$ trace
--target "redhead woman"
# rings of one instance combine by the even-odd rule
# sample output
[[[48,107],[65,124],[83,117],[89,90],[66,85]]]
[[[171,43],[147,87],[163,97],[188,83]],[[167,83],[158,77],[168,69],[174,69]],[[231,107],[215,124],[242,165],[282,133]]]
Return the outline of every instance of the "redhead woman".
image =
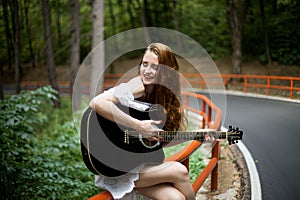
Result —
[[[177,72],[180,69],[178,63],[171,49],[166,45],[159,43],[152,43],[146,49],[140,63],[138,76],[95,97],[91,101],[89,106],[104,118],[133,129],[140,133],[148,142],[159,142],[163,139],[156,133],[160,131],[173,131],[184,130],[186,127],[186,121],[181,102],[181,93],[179,76]],[[180,163],[176,162],[164,162],[159,164],[143,164],[139,166],[138,173],[127,173],[121,176],[112,178],[100,175],[96,175],[95,180],[95,184],[99,187],[109,190],[115,199],[120,199],[125,195],[133,190],[141,195],[151,199],[160,200],[194,200],[195,196],[186,167]],[[166,120],[140,120],[131,116],[119,109],[118,104],[128,105],[132,100],[136,100],[153,104],[161,105],[164,109],[166,116]],[[162,142],[162,148],[168,144]],[[157,127],[163,125],[161,129]]]

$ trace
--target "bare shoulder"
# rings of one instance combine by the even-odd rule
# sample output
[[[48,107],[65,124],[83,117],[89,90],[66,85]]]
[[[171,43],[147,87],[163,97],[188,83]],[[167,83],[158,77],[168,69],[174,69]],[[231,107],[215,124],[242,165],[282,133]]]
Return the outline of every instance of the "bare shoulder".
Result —
[[[145,90],[144,85],[142,81],[140,76],[136,76],[138,77],[135,77],[129,80],[127,83],[128,86],[132,92],[135,98],[141,97],[144,93]]]

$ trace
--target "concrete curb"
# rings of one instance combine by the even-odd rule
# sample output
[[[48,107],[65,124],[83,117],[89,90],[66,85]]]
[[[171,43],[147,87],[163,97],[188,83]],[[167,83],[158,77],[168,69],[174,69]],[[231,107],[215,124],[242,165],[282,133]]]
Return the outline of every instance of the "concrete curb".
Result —
[[[261,184],[260,181],[259,174],[257,170],[256,166],[251,154],[247,148],[243,143],[241,140],[240,142],[236,144],[240,150],[243,155],[247,165],[250,179],[251,187],[251,200],[261,200],[262,198]]]
[[[260,181],[259,174],[256,167],[254,160],[251,154],[247,148],[242,141],[240,141],[236,144],[243,156],[247,165],[248,170],[250,179],[251,189],[251,200],[262,200],[261,184]],[[228,131],[228,129],[222,126],[221,129],[223,131]]]

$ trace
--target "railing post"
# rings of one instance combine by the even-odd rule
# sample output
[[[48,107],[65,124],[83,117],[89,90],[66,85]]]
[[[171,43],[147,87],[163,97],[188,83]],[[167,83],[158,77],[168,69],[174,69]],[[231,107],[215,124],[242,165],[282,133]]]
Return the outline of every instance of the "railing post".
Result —
[[[217,161],[216,165],[212,171],[211,176],[211,191],[217,190],[218,184],[218,163],[220,155],[220,142],[218,139],[212,150],[212,158],[216,158],[217,160]]]
[[[293,99],[293,78],[291,78],[290,83],[290,99]]]
[[[185,106],[187,107],[189,104],[189,99],[188,95],[184,96],[186,97],[185,100]]]
[[[225,89],[229,88],[227,86],[227,79],[226,75],[222,75],[223,82],[225,86]]]
[[[268,97],[270,90],[270,76],[268,76],[267,79],[267,90],[266,94]]]
[[[187,169],[189,172],[189,158],[185,159],[185,160],[181,162]]]
[[[205,113],[206,116],[206,103],[203,99],[202,102],[202,112]],[[203,116],[202,123],[202,128],[206,128],[206,123],[208,122],[206,122],[204,117]]]
[[[209,105],[208,110],[208,122],[206,123],[210,124],[211,123],[212,113],[212,109]]]
[[[244,76],[244,87],[243,92],[246,93],[247,91],[247,78],[248,77]]]

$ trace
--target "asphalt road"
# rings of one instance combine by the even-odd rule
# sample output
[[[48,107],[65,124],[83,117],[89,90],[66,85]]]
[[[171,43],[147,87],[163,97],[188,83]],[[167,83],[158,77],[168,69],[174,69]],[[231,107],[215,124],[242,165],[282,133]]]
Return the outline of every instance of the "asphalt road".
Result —
[[[289,200],[300,199],[300,111],[300,103],[296,103],[274,100],[257,98],[240,96],[226,95],[226,109],[223,103],[218,102],[218,98],[214,97],[214,102],[217,106],[219,104],[224,113],[223,125],[228,128],[228,125],[236,126],[245,131],[243,139],[244,143],[251,153],[256,165],[260,178],[262,189],[262,200]]]

